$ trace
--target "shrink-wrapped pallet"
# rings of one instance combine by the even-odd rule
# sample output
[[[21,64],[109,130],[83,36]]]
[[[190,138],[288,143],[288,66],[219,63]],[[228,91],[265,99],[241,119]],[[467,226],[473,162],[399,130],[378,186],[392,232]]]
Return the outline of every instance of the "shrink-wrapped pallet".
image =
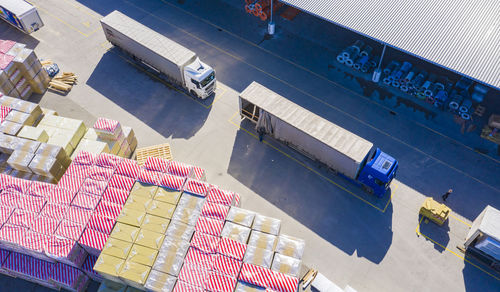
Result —
[[[177,276],[182,266],[184,259],[184,255],[178,253],[174,253],[167,250],[159,250],[156,260],[153,265],[153,269],[160,272],[167,273],[173,276]]]
[[[64,169],[60,163],[55,158],[36,154],[31,161],[29,165],[29,169],[34,173],[40,175],[52,178],[58,179],[63,175]]]
[[[110,140],[120,140],[120,142],[122,142],[124,138],[122,129],[121,125],[118,121],[105,118],[98,118],[93,127],[96,132],[100,138]],[[122,137],[121,139],[119,138]]]
[[[23,125],[19,123],[13,122],[6,120],[4,120],[0,125],[0,132],[14,136],[16,136],[19,132],[21,129]]]
[[[46,131],[40,128],[25,125],[18,134],[17,136],[19,137],[28,139],[41,142],[47,142],[49,137]]]
[[[255,230],[267,233],[274,235],[278,235],[280,230],[281,220],[257,214],[255,217],[252,227],[253,230]]]
[[[32,172],[30,168],[29,169],[29,165],[35,155],[31,153],[24,151],[19,150],[15,150],[11,155],[7,161],[8,164],[13,168],[17,170],[19,170],[27,172]]]
[[[180,239],[184,241],[190,241],[194,232],[194,226],[183,223],[178,221],[172,220],[169,225],[165,234],[167,239],[171,237]]]
[[[278,241],[276,247],[276,252],[279,253],[283,255],[289,256],[300,260],[302,257],[305,247],[305,241],[301,239],[286,235],[281,234],[280,236],[279,234]]]
[[[174,288],[177,278],[173,276],[154,270],[152,270],[149,275],[147,280],[144,286],[148,291],[157,292],[168,291],[172,291]]]
[[[233,206],[230,210],[226,218],[227,221],[230,221],[246,227],[251,227],[253,223],[255,217],[255,213],[251,211]]]
[[[119,278],[128,285],[135,288],[142,289],[148,277],[151,270],[151,267],[137,263],[132,262],[127,260],[123,265],[119,273]]]
[[[259,266],[266,268],[270,268],[272,263],[273,257],[273,252],[270,250],[268,250],[249,245],[247,247],[243,261],[245,263],[251,264]]]
[[[241,243],[245,243],[246,244],[248,240],[250,235],[251,229],[247,227],[227,221],[226,222],[222,231],[221,236],[235,240]]]
[[[180,207],[184,207],[190,209],[194,209],[201,212],[201,210],[204,204],[205,200],[204,198],[194,195],[186,193],[183,193],[178,203],[179,208]]]
[[[300,271],[301,261],[298,259],[280,254],[279,253],[275,253],[272,264],[271,269],[274,271],[289,275],[294,277],[298,277]]]
[[[257,247],[269,250],[274,251],[276,245],[277,239],[278,238],[274,235],[269,234],[253,230],[252,230],[248,241],[248,245]]]
[[[172,221],[175,221],[184,223],[193,226],[195,225],[201,213],[202,212],[196,209],[190,208],[188,206],[179,204],[176,208],[172,216]]]

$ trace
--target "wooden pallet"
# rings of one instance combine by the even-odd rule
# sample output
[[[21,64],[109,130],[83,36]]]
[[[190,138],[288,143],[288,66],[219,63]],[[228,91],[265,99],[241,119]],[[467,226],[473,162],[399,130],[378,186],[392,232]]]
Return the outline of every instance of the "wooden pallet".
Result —
[[[168,143],[164,143],[166,144],[163,144],[151,146],[139,148],[136,149],[136,160],[140,166],[144,165],[148,157],[157,157],[169,160],[173,160],[170,146]]]

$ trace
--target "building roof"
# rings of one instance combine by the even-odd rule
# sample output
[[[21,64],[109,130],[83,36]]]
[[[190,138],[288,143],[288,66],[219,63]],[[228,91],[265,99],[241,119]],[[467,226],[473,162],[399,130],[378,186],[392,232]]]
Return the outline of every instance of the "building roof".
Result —
[[[321,18],[426,60],[496,88],[500,88],[500,0],[443,0],[439,1],[427,0],[367,0],[363,1],[355,0],[279,0],[282,2]]]

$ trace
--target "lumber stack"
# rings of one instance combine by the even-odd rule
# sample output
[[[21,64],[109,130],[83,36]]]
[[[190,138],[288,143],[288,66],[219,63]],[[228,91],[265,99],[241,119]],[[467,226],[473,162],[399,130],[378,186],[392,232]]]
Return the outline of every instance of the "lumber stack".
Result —
[[[53,78],[49,83],[49,89],[55,90],[61,92],[66,93],[70,91],[77,80],[77,76],[73,73],[69,72],[64,72],[60,75],[58,75]]]

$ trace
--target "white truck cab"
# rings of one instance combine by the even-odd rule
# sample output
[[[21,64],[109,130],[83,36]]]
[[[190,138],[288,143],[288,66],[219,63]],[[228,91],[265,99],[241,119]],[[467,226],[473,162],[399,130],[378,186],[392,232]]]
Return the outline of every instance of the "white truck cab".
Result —
[[[184,67],[184,75],[185,85],[189,92],[193,95],[202,99],[205,99],[209,96],[215,91],[216,87],[216,83],[215,72],[212,67],[204,63],[197,57],[194,62]]]

